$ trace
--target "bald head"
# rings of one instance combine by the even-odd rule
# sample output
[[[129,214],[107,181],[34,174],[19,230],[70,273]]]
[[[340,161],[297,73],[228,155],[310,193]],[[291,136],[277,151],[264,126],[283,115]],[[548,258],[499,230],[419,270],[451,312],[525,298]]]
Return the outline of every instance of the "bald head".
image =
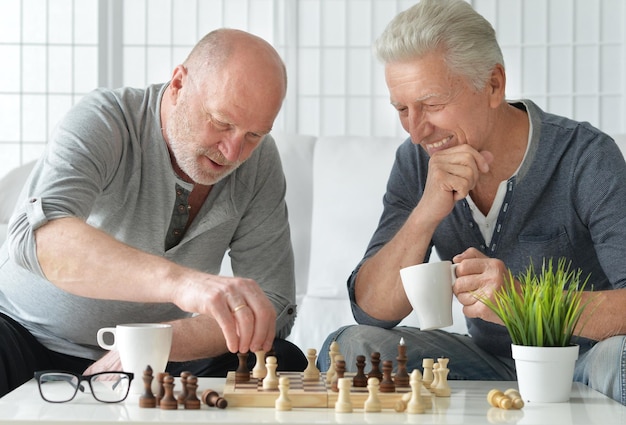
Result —
[[[278,78],[283,86],[283,92],[286,92],[287,78],[286,70],[282,60],[274,48],[266,41],[259,37],[241,30],[222,28],[211,32],[206,35],[196,44],[183,64],[191,73],[208,77],[227,68],[231,73],[239,70],[257,74],[262,73],[272,78]]]

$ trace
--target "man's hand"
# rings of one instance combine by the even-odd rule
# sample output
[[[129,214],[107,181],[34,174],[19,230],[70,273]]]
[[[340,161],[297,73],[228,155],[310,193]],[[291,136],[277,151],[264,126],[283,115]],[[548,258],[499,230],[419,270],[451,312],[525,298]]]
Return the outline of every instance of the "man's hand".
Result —
[[[273,306],[265,294],[254,280],[236,277],[227,277],[201,274],[192,279],[186,280],[184,285],[179,286],[173,296],[173,300],[182,310],[208,315],[214,318],[222,330],[229,352],[243,352],[263,350],[267,352],[271,349],[275,335],[276,312]]]
[[[433,216],[439,221],[446,217],[452,210],[456,202],[466,197],[471,190],[475,187],[481,173],[488,173],[489,165],[493,160],[493,155],[487,151],[479,152],[466,143],[451,148],[436,152],[431,157],[429,161],[428,174],[423,196],[420,202],[427,205]]]
[[[494,293],[500,289],[504,284],[504,276],[508,275],[508,271],[504,263],[500,260],[487,257],[479,251],[474,248],[469,248],[464,252],[454,257],[453,262],[458,264],[456,268],[457,279],[453,287],[453,291],[459,301],[463,306],[463,312],[466,317],[476,317],[487,321],[502,324],[501,320],[483,303],[479,299],[479,297],[494,299]]]
[[[123,371],[119,354],[117,350],[112,350],[107,353],[101,358],[95,362],[85,370],[83,374],[85,375],[96,374],[94,373],[113,371]]]

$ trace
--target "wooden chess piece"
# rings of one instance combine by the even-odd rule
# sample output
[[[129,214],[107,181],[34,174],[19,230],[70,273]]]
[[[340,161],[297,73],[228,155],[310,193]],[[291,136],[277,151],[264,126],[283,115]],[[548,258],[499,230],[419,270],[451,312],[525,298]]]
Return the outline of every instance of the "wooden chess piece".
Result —
[[[507,410],[511,409],[513,405],[512,400],[501,391],[496,389],[493,389],[488,392],[487,399],[490,405],[494,407],[501,408]]]
[[[335,373],[332,380],[331,385],[331,390],[335,392],[339,391],[338,387],[338,383],[339,379],[343,378],[345,374],[345,361],[342,355],[336,355],[335,358]]]
[[[409,390],[409,392],[403,393],[400,398],[396,402],[394,406],[394,410],[397,412],[403,412],[406,410],[408,402],[410,399],[412,394]]]
[[[151,387],[153,379],[153,369],[148,365],[143,374],[144,391],[139,400],[139,406],[142,408],[152,408],[156,407],[156,398],[153,393]]]
[[[280,377],[278,387],[280,392],[278,397],[275,402],[275,409],[279,411],[287,411],[292,409],[292,404],[290,399],[288,395],[290,384],[289,378],[285,376]]]
[[[252,370],[252,377],[259,379],[265,378],[267,371],[265,364],[266,360],[265,359],[266,352],[262,350],[260,350],[254,353],[256,357],[256,361],[255,365]]]
[[[430,384],[429,388],[430,392],[434,393],[436,387],[438,382],[439,377],[438,370],[440,366],[438,363],[434,363],[432,367],[433,380]]]
[[[524,402],[520,394],[516,389],[511,388],[504,391],[504,395],[505,395],[511,399],[512,403],[512,407],[515,409],[520,409],[524,407]]]
[[[350,389],[353,381],[349,378],[340,378],[338,384],[339,393],[337,400],[335,404],[335,411],[338,413],[351,413],[353,410],[352,403],[350,397]]]
[[[359,387],[359,388],[368,386],[368,379],[364,372],[366,364],[365,357],[364,355],[357,355],[356,359],[356,363],[357,371],[353,379],[353,387]]]
[[[390,360],[385,360],[382,367],[383,373],[383,377],[380,383],[380,392],[386,393],[391,392],[395,392],[395,385],[392,379],[391,373],[392,375],[393,362]]]
[[[165,390],[163,385],[164,381],[164,378],[170,374],[166,372],[162,372],[157,374],[158,389],[155,397],[156,399],[156,406],[160,406],[160,401],[164,396],[165,394]]]
[[[335,374],[335,356],[341,354],[339,349],[339,345],[337,341],[333,341],[330,345],[329,350],[329,358],[330,362],[329,367],[326,373],[326,382],[331,383]]]
[[[338,382],[339,384],[339,379],[343,378],[346,372],[346,362],[341,354],[335,356],[335,373],[332,380],[330,384],[330,389],[335,392],[339,392]]]
[[[175,385],[174,382],[174,378],[169,374],[163,378],[164,396],[160,401],[159,405],[161,409],[170,410],[174,410],[178,408],[178,404],[177,400],[174,396],[174,392],[173,389]]]
[[[316,349],[310,347],[307,351],[307,358],[308,362],[307,366],[303,372],[303,381],[314,381],[319,380],[320,372],[316,365],[317,353]]]
[[[268,356],[266,359],[266,366],[267,372],[266,376],[263,380],[262,385],[263,390],[273,390],[278,388],[278,379],[276,371],[277,367],[277,361],[276,357],[272,356]]]
[[[179,405],[183,405],[185,402],[186,397],[187,399],[187,379],[190,375],[191,377],[191,372],[186,371],[182,371],[180,375],[181,391],[177,398],[177,401]]]
[[[383,376],[381,371],[380,368],[380,356],[381,356],[379,352],[373,352],[371,355],[371,364],[372,366],[370,371],[367,376],[369,378],[375,377],[376,378],[380,381],[381,381]]]
[[[200,409],[201,405],[200,401],[197,397],[197,390],[198,386],[197,381],[197,376],[189,375],[186,380],[186,391],[187,395],[184,401],[184,409]]]
[[[407,413],[412,414],[421,414],[425,412],[426,406],[422,398],[421,391],[422,385],[422,373],[416,369],[411,373],[410,377],[411,397],[407,404]]]
[[[201,400],[208,406],[213,407],[217,407],[221,409],[225,409],[228,405],[227,400],[222,397],[215,391],[211,389],[206,389],[208,390],[204,390],[201,396]]]
[[[438,375],[435,388],[434,389],[434,394],[439,397],[449,397],[451,394],[451,390],[449,386],[447,378],[449,371],[447,366],[449,359],[445,358],[440,358],[438,361],[439,366],[436,373]],[[432,389],[432,383],[431,386]]]
[[[397,368],[396,373],[394,377],[394,383],[396,387],[409,387],[409,375],[407,371],[406,365],[407,363],[406,346],[402,337],[400,342],[398,345],[398,356],[396,357],[397,363]]]
[[[433,370],[434,359],[430,358],[425,358],[422,360],[423,374],[423,386],[429,389],[434,378],[433,372],[432,368]]]
[[[250,371],[247,364],[247,361],[249,353],[248,352],[244,353],[237,353],[239,363],[238,367],[235,373],[235,382],[237,383],[246,382],[250,381]]]
[[[368,397],[364,404],[364,412],[380,412],[382,408],[379,396],[379,382],[378,378],[372,377],[367,380]]]

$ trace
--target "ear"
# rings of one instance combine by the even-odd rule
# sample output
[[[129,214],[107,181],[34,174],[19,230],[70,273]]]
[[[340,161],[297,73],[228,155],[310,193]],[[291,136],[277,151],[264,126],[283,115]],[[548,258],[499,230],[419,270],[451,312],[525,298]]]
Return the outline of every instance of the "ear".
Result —
[[[506,74],[504,68],[502,64],[496,64],[493,69],[490,77],[487,83],[486,89],[489,90],[489,102],[492,107],[497,107],[503,102],[505,98],[506,84]]]
[[[187,76],[188,72],[187,68],[183,65],[178,65],[173,71],[169,86],[170,95],[172,96],[172,102],[176,103],[178,95],[184,84],[189,83]]]

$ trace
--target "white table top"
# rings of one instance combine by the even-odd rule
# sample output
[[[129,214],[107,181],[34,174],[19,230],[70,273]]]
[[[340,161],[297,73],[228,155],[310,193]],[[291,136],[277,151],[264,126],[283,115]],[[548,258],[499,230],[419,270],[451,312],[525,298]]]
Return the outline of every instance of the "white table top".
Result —
[[[295,424],[391,424],[395,423],[410,424],[484,424],[488,423],[517,424],[626,424],[626,407],[581,384],[573,383],[570,402],[546,404],[528,403],[522,410],[504,410],[491,407],[485,399],[490,389],[496,388],[504,390],[513,386],[511,382],[450,381],[453,395],[449,398],[433,398],[433,409],[421,415],[402,413],[391,410],[384,410],[379,413],[364,413],[361,407],[355,405],[353,413],[337,413],[331,408],[297,408],[283,412],[270,408],[255,408],[229,407],[223,410],[203,405],[200,410],[168,410],[139,408],[138,395],[130,394],[126,402],[115,404],[106,404],[95,401],[90,394],[79,394],[71,402],[60,404],[47,403],[40,398],[35,380],[32,380],[0,399],[0,424],[53,424],[78,422],[91,425],[127,422],[148,424],[158,422],[183,425],[196,423],[233,424],[286,423]],[[210,388],[222,393],[224,378],[199,378],[198,395],[205,389]]]

